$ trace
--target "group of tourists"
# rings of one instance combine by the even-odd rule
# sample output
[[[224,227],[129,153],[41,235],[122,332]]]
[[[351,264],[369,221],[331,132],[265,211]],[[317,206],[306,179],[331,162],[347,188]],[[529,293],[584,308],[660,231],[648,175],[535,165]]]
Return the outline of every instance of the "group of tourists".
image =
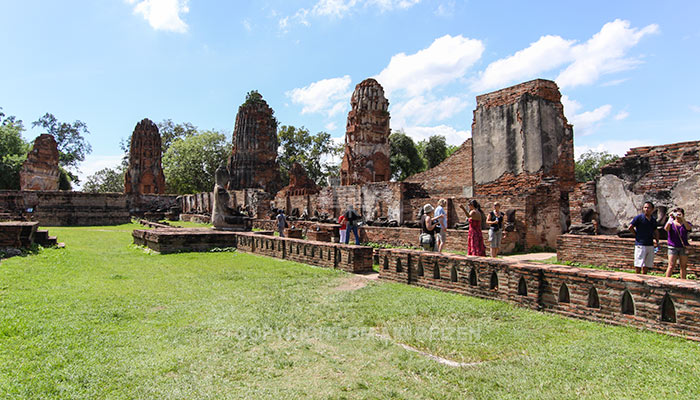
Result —
[[[505,215],[500,209],[500,203],[495,202],[492,211],[486,216],[477,200],[472,199],[467,202],[468,209],[460,204],[460,208],[466,213],[468,221],[468,232],[467,255],[486,256],[486,249],[482,234],[482,222],[489,226],[489,244],[491,257],[497,257],[503,237],[503,224]],[[420,222],[421,233],[419,238],[420,246],[425,250],[441,252],[446,244],[447,215],[444,208],[447,203],[446,199],[439,199],[437,209],[428,203],[423,206]]]
[[[658,252],[659,244],[659,233],[657,229],[657,221],[653,214],[655,208],[652,202],[648,201],[643,204],[642,213],[636,216],[630,224],[629,229],[635,236],[634,264],[636,273],[648,274],[649,269],[653,267],[654,255]],[[667,233],[668,261],[665,277],[671,277],[674,269],[679,265],[681,279],[685,279],[687,272],[689,240],[688,235],[692,230],[692,226],[685,218],[684,209],[677,207],[671,211],[663,228]]]

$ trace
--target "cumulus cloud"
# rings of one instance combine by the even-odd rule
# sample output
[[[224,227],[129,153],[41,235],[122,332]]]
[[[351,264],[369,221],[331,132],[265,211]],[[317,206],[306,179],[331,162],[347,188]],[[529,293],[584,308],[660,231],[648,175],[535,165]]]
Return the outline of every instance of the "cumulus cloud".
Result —
[[[338,126],[337,125],[335,122],[330,122],[324,126],[327,131],[332,131],[336,130]]]
[[[152,28],[156,30],[161,30],[182,33],[188,32],[188,25],[181,19],[181,14],[185,14],[189,12],[188,4],[189,0],[125,0],[130,4],[135,5],[133,10],[134,14],[140,14],[147,20]]]
[[[614,119],[620,121],[618,120],[623,120],[629,117],[629,112],[625,111],[622,111],[615,115]]]
[[[536,76],[542,72],[558,67],[572,60],[571,46],[576,42],[572,40],[566,40],[558,36],[548,36],[542,37],[528,47],[517,52],[513,55],[496,61],[490,64],[473,86],[474,90],[487,90],[502,87],[512,82],[529,79]]]
[[[569,123],[573,124],[575,133],[579,136],[587,136],[595,132],[595,131],[603,120],[609,116],[612,110],[612,106],[608,104],[599,107],[591,111],[579,112],[582,108],[581,104],[575,100],[571,99],[566,95],[562,95],[561,101],[564,107],[565,114]],[[625,118],[624,111],[617,114],[616,118],[621,115]]]
[[[453,127],[445,125],[440,125],[436,126],[409,126],[401,128],[402,130],[416,142],[426,140],[431,136],[438,135],[444,136],[446,139],[446,143],[450,145],[461,145],[466,140],[471,137],[471,131],[466,131],[458,130]]]
[[[397,126],[412,125],[421,125],[436,121],[441,121],[450,118],[466,108],[468,104],[467,100],[457,97],[446,97],[438,99],[430,99],[420,95],[411,98],[404,102],[397,103],[391,107],[391,114],[393,124]]]
[[[601,30],[584,43],[579,44],[574,40],[566,40],[558,36],[544,36],[524,49],[517,52],[511,56],[500,59],[489,64],[472,86],[473,89],[479,91],[503,87],[514,82],[537,78],[541,73],[565,66],[558,74],[556,81],[560,87],[572,87],[595,83],[601,76],[633,68],[641,62],[638,58],[627,57],[627,53],[644,37],[659,32],[658,24],[651,24],[641,29],[629,27],[631,22],[617,19],[604,25]],[[625,79],[617,79],[604,85],[614,85],[624,82]]]
[[[700,106],[696,105],[690,105],[689,107],[693,112],[700,113]]]
[[[345,76],[338,78],[325,79],[311,83],[307,86],[300,88],[296,88],[285,93],[294,103],[302,105],[302,114],[311,113],[325,113],[329,118],[341,112],[348,106],[351,93],[350,89],[351,79],[349,75]]]
[[[555,81],[562,87],[571,87],[593,83],[602,75],[630,69],[640,63],[638,59],[626,57],[626,53],[642,39],[645,35],[657,33],[659,29],[657,24],[652,24],[640,29],[630,27],[630,21],[618,20],[604,24],[601,30],[585,43],[580,45],[574,46],[571,50],[574,56],[575,61],[559,74]]]
[[[484,50],[484,46],[481,41],[464,37],[460,35],[456,36],[446,35],[435,40],[429,47],[410,55],[400,53],[392,56],[389,65],[377,75],[377,80],[382,84],[387,95],[398,90],[403,90],[409,95],[414,96],[430,90],[438,86],[452,82],[463,77],[467,71],[481,56]]]

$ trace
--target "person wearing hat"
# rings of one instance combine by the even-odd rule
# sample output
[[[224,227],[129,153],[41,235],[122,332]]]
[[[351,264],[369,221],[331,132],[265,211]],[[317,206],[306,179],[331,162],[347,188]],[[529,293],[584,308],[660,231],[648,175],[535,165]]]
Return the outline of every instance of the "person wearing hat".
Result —
[[[440,217],[434,217],[434,208],[430,203],[424,205],[422,209],[423,213],[420,224],[421,227],[420,242],[421,247],[425,250],[432,251],[436,251],[436,234],[439,229],[437,226],[437,220]]]

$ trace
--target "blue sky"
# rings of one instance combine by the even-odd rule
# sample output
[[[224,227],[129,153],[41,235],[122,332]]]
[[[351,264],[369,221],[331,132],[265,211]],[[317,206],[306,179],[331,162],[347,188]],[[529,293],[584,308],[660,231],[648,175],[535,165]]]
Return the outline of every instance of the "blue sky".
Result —
[[[445,134],[449,143],[458,144],[469,137],[476,96],[534,78],[555,79],[564,95],[565,115],[574,126],[576,154],[590,148],[622,154],[630,147],[700,139],[700,2],[692,1],[531,1],[383,0],[234,1],[166,0],[20,1],[0,0],[0,34],[4,59],[0,66],[0,105],[5,113],[23,119],[26,126],[48,111],[62,121],[82,120],[88,125],[93,152],[81,167],[82,176],[118,163],[121,156],[119,144],[142,118],[190,122],[202,129],[232,131],[237,109],[248,91],[256,88],[273,108],[281,124],[308,127],[313,133],[323,130],[342,141],[352,88],[365,78],[374,77],[384,86],[390,105],[392,129],[403,129],[417,141],[434,134]],[[28,129],[24,137],[31,141],[41,131]]]

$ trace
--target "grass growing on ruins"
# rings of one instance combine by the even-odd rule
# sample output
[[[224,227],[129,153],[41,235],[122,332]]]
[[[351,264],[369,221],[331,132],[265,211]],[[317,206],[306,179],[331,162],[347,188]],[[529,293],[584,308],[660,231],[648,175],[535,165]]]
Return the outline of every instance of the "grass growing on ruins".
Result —
[[[403,285],[370,281],[346,273],[235,252],[191,253],[152,255],[130,245],[134,224],[114,227],[50,228],[67,249],[45,249],[33,255],[3,260],[0,266],[0,399],[86,399],[365,398],[697,398],[700,391],[700,348],[697,343],[649,332],[563,318],[501,303]],[[473,363],[456,369],[401,347],[399,343],[461,363]]]

